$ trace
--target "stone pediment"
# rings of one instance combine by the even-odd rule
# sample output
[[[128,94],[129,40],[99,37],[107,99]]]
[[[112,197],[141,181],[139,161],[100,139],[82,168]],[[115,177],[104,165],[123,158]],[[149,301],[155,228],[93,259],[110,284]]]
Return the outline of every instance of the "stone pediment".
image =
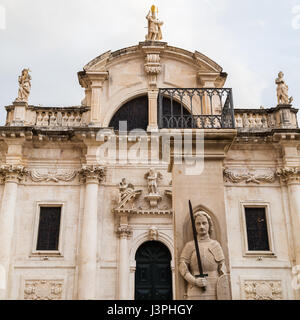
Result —
[[[109,67],[107,66],[111,64],[116,60],[120,61],[131,59],[136,59],[136,56],[143,56],[145,48],[149,47],[153,48],[155,47],[160,48],[161,53],[161,57],[165,57],[170,59],[179,61],[191,65],[195,68],[195,72],[204,72],[215,73],[219,74],[222,73],[222,67],[212,60],[203,54],[197,51],[193,52],[183,49],[177,47],[169,46],[164,42],[158,42],[140,42],[139,45],[128,47],[112,52],[108,51],[100,55],[92,60],[84,66],[83,70],[86,72],[97,71],[108,71]]]

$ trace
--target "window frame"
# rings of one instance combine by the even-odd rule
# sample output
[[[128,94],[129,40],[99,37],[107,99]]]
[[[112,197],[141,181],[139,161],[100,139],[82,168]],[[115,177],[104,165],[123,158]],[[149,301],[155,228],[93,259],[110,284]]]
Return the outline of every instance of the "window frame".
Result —
[[[272,224],[270,210],[270,202],[257,201],[253,200],[251,201],[245,201],[241,202],[241,216],[242,222],[243,246],[243,256],[246,257],[252,256],[257,257],[261,257],[265,256],[270,257],[276,257],[273,238]],[[246,208],[264,208],[265,210],[266,222],[268,237],[269,246],[269,250],[262,251],[258,250],[249,250],[248,243],[248,238],[246,220]]]
[[[62,257],[63,255],[63,242],[64,231],[63,233],[64,227],[64,214],[66,207],[66,203],[62,201],[37,201],[36,203],[34,227],[33,240],[32,245],[31,256],[57,256]],[[58,250],[37,250],[37,244],[39,227],[41,207],[61,207],[60,220],[59,232],[58,245]]]

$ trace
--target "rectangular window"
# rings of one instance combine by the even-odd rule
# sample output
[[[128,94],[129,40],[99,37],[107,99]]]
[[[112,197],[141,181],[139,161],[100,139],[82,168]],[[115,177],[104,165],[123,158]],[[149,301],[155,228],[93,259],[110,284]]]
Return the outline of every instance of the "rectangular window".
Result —
[[[245,207],[245,217],[247,236],[248,247],[248,251],[270,251],[270,247],[268,231],[268,227],[266,213],[266,207]]]
[[[57,251],[59,243],[60,224],[61,218],[61,207],[40,207],[39,223],[38,230],[37,243],[36,250],[41,251]]]

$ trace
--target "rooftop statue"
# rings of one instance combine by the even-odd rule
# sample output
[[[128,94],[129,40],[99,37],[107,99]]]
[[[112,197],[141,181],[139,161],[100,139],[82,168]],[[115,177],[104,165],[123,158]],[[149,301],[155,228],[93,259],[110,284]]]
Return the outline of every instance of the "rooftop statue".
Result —
[[[30,70],[28,69],[23,69],[22,72],[21,76],[18,77],[19,87],[18,93],[18,97],[15,100],[15,102],[28,102],[28,98],[30,93],[31,88],[31,84],[30,79],[31,81],[31,77],[29,74]]]
[[[156,17],[156,13],[158,12],[157,8],[153,5],[152,5],[146,18],[148,21],[148,33],[146,36],[146,40],[150,41],[154,41],[161,40],[162,38],[161,26],[163,25],[163,22],[157,19]]]
[[[276,78],[275,82],[277,85],[277,93],[278,105],[281,104],[291,104],[291,103],[293,100],[293,98],[288,96],[288,87],[283,79],[284,74],[280,71],[278,75],[278,78]]]

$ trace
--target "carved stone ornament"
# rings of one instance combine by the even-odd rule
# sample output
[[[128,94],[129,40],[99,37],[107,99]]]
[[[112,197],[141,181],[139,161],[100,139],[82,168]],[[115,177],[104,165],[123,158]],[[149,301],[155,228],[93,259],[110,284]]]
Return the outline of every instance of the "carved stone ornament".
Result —
[[[223,173],[225,181],[229,181],[233,183],[241,183],[239,182],[253,183],[260,184],[261,182],[270,183],[274,182],[276,180],[276,176],[274,171],[268,171],[263,173],[255,172],[249,172],[245,171],[241,172],[235,172],[230,170],[226,168],[224,168]]]
[[[138,197],[142,194],[142,189],[136,189],[131,183],[127,183],[126,178],[123,178],[119,185],[118,184],[119,190],[119,197],[117,207],[112,210],[113,213],[121,215],[135,214],[144,215],[148,215],[152,214],[159,215],[168,215],[172,214],[172,210],[167,208],[162,209],[157,207],[157,202],[155,202],[155,206],[148,208],[136,207],[136,201]],[[155,199],[160,200],[162,197],[158,194],[152,194],[154,193],[146,195],[145,199],[149,201],[154,199],[154,197],[158,197]],[[155,188],[150,190],[156,190],[155,186],[152,187]],[[149,172],[145,175],[147,176]]]
[[[106,168],[105,168],[101,166],[87,165],[83,165],[81,170],[78,172],[81,178],[85,180],[85,181],[90,180],[101,182],[104,180],[106,171]]]
[[[137,190],[136,191],[134,187],[131,183],[127,183],[125,178],[123,178],[121,182],[119,184],[119,202],[117,206],[118,207],[113,210],[117,213],[120,213],[127,209],[134,209],[134,202],[137,197],[142,193],[142,189]]]
[[[281,178],[283,182],[288,182],[286,181],[293,182],[300,182],[300,168],[298,167],[293,167],[289,168],[280,168],[276,170],[276,175]]]
[[[245,294],[245,299],[248,300],[279,300],[283,299],[282,292],[282,284],[280,280],[245,280],[243,285],[243,289]]]
[[[154,241],[158,240],[158,230],[155,226],[151,226],[149,229],[148,234],[148,238],[150,241]]]
[[[24,295],[24,299],[27,300],[61,300],[62,296],[63,280],[26,280],[25,282]]]
[[[73,180],[76,176],[77,172],[73,170],[66,170],[57,172],[57,170],[47,170],[46,172],[35,170],[31,170],[30,172],[30,176],[32,180],[32,181],[37,182],[45,181],[47,182],[52,181],[54,182],[65,181],[65,182]]]
[[[117,234],[118,234],[120,238],[127,238],[131,237],[132,233],[132,228],[127,225],[120,225],[117,230]]]
[[[0,166],[0,176],[2,177],[3,181],[7,181],[10,180],[16,182],[18,182],[22,180],[27,174],[28,176],[28,171],[24,166],[20,165],[9,165],[5,164]]]

